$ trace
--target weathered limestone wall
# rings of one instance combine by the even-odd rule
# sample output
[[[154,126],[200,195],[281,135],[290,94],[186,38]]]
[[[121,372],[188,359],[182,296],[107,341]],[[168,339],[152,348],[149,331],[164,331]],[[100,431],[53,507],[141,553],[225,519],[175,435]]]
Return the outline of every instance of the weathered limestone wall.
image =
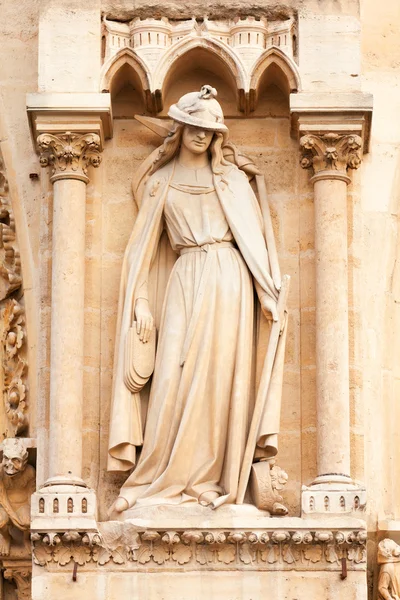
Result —
[[[97,92],[100,69],[100,57],[99,50],[100,44],[101,28],[99,20],[100,0],[93,0],[83,4],[77,0],[67,3],[60,0],[45,0],[40,3],[40,26],[38,62],[39,68],[38,91],[43,92]]]
[[[400,43],[397,33],[400,23],[400,8],[398,2],[391,0],[380,5],[372,0],[364,0],[361,4],[362,28],[362,81],[364,90],[368,89],[374,96],[374,111],[370,153],[366,156],[361,177],[361,211],[360,218],[363,236],[362,246],[358,251],[360,262],[360,275],[359,282],[362,304],[362,336],[360,340],[362,351],[363,404],[364,408],[366,449],[365,460],[368,495],[368,512],[372,528],[378,519],[391,518],[397,520],[400,516],[400,484],[399,469],[400,449],[398,427],[400,413],[399,394],[399,338],[398,333],[400,320],[399,297],[399,216],[400,184],[399,176],[400,154],[400,88],[398,76],[400,63]]]
[[[35,580],[35,589],[31,600],[49,600],[55,597],[61,597],[65,600],[88,597],[98,600],[118,600],[125,597],[137,599],[144,598],[152,600],[168,597],[178,600],[202,600],[209,597],[248,600],[263,598],[270,600],[274,598],[296,598],[300,600],[307,600],[311,597],[331,598],[336,596],[338,588],[338,573],[297,573],[293,571],[285,574],[277,572],[261,573],[254,572],[242,573],[177,573],[167,578],[165,573],[130,573],[128,577],[122,572],[109,573],[87,572],[78,574],[77,582],[73,583],[70,574],[53,574],[51,578],[47,577],[36,567],[34,572]],[[341,596],[347,600],[367,600],[363,573],[351,572],[347,580],[339,584]]]

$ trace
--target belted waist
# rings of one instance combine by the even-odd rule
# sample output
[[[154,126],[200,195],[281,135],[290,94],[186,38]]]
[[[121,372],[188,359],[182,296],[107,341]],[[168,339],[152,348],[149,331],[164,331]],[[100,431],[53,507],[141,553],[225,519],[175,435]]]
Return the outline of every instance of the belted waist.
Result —
[[[185,247],[180,252],[181,255],[193,252],[206,252],[206,257],[203,263],[201,274],[191,316],[189,322],[184,342],[180,359],[180,366],[184,365],[192,343],[198,320],[200,316],[204,299],[206,296],[206,292],[211,266],[213,262],[208,251],[213,250],[218,250],[222,248],[234,248],[236,247],[234,243],[229,241],[222,241],[200,246]]]
[[[207,252],[210,250],[218,250],[222,248],[236,248],[236,246],[233,242],[227,241],[222,241],[220,242],[214,242],[209,244],[205,244],[200,246],[185,247],[180,250],[180,255],[192,252]]]

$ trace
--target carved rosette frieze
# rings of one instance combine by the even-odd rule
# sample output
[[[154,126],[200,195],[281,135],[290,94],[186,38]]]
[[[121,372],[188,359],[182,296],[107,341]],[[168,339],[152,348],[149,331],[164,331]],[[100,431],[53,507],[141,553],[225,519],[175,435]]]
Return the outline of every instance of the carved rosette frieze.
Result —
[[[307,169],[313,167],[315,174],[323,171],[337,171],[346,173],[347,169],[356,169],[360,166],[362,157],[362,140],[360,136],[356,135],[343,135],[335,133],[329,133],[321,135],[309,134],[305,135],[300,138],[301,157],[300,163],[303,168]]]
[[[42,167],[50,166],[52,171],[52,181],[61,178],[75,178],[88,182],[87,171],[89,166],[98,167],[101,161],[100,148],[100,138],[98,134],[94,133],[78,134],[67,131],[64,133],[56,135],[48,133],[40,134],[37,139],[38,147],[40,151],[40,163]]]
[[[256,570],[340,570],[344,558],[349,570],[365,569],[366,555],[366,530],[351,531],[327,530],[313,531],[257,530],[253,531],[201,530],[168,531],[148,530],[144,531],[130,531],[128,536],[124,536],[111,543],[108,536],[104,537],[99,533],[90,533],[71,531],[64,533],[32,533],[34,563],[43,567],[55,562],[60,568],[72,562],[89,568],[91,563],[101,567],[107,564],[123,565],[130,570],[142,570],[158,568],[165,570],[173,570],[185,567],[195,570],[239,570],[243,569]]]

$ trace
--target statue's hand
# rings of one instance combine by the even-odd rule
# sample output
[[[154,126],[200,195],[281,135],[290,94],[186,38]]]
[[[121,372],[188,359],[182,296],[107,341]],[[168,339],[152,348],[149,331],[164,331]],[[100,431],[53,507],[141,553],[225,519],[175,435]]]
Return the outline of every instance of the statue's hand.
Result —
[[[135,304],[135,314],[137,325],[137,331],[140,340],[144,343],[149,342],[150,335],[154,325],[154,321],[151,313],[149,307],[148,300],[142,298],[138,298]]]
[[[264,315],[268,320],[278,321],[277,302],[272,298],[266,294],[260,298],[261,307]]]

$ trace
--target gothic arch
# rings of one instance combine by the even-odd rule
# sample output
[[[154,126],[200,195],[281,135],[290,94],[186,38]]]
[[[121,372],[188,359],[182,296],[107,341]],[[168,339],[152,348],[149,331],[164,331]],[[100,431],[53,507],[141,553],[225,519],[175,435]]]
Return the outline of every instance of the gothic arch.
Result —
[[[203,37],[196,37],[194,38],[184,39],[180,42],[173,45],[163,57],[154,74],[153,90],[156,94],[160,94],[165,98],[170,79],[172,75],[176,70],[179,64],[188,53],[197,49],[202,49],[210,53],[210,56],[218,60],[225,67],[219,75],[226,79],[235,92],[238,102],[239,110],[243,110],[243,105],[245,94],[248,88],[248,84],[244,66],[239,58],[229,49],[217,40]]]
[[[261,82],[265,74],[270,70],[275,70],[275,81],[283,90],[287,94],[294,92],[301,91],[301,82],[299,72],[297,66],[294,61],[287,56],[279,47],[270,47],[261,55],[254,65],[250,78],[250,110],[254,110],[256,105]]]
[[[124,48],[105,62],[102,68],[100,78],[100,91],[112,92],[112,88],[116,81],[118,73],[126,66],[131,72],[132,78],[140,81],[140,91],[147,109],[151,112],[154,112],[153,100],[151,90],[151,76],[148,69],[142,59],[137,55],[133,49],[129,48]]]

